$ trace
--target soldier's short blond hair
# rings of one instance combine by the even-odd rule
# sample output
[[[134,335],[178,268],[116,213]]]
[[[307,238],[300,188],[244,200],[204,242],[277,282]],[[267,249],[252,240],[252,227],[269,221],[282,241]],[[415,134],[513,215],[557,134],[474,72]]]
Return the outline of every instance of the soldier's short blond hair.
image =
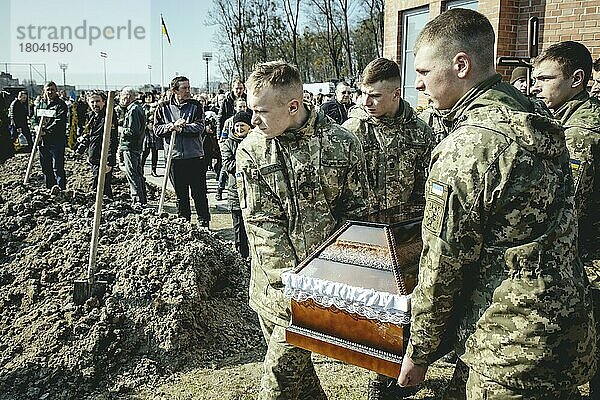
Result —
[[[427,45],[432,46],[435,56],[446,56],[451,58],[460,52],[465,52],[483,69],[494,67],[494,50],[495,36],[493,28],[489,20],[483,15],[473,10],[458,8],[454,8],[443,13],[427,23],[419,34],[415,43],[415,53],[423,46]]]
[[[263,63],[257,65],[249,77],[246,83],[248,90],[255,94],[261,92],[264,88],[269,87],[273,88],[286,94],[291,98],[302,100],[303,96],[303,83],[298,69],[291,64],[280,60]]]

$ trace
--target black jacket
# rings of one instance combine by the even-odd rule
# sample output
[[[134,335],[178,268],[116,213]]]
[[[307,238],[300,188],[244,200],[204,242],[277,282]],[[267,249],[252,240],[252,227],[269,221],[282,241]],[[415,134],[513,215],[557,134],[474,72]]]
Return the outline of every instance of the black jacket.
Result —
[[[104,123],[106,112],[106,107],[97,115],[93,112],[88,113],[88,118],[87,133],[89,143],[88,152],[88,160],[91,165],[100,165],[104,127]],[[118,120],[116,111],[113,111],[112,119],[112,123],[110,135],[110,143],[108,159],[108,165],[112,166],[116,166],[116,155],[118,143]]]
[[[51,110],[55,110],[56,112],[55,116],[51,118],[47,118],[48,121],[43,130],[45,134],[42,138],[44,142],[50,141],[55,142],[64,141],[66,145],[66,131],[68,110],[65,102],[58,97],[47,105],[44,109]]]
[[[235,114],[235,101],[238,99],[234,97],[233,92],[229,92],[226,97],[222,105],[219,110],[218,115],[219,126],[218,134],[220,135],[223,131],[224,124],[226,120]],[[245,102],[247,98],[246,93],[243,93],[241,97]]]
[[[336,123],[341,125],[343,123],[348,119],[348,110],[356,104],[351,102],[347,104],[343,104],[337,101],[337,98],[329,101],[322,104],[321,108],[325,114],[336,122]]]
[[[27,103],[24,103],[17,99],[14,99],[10,106],[10,110],[9,112],[11,119],[11,124],[17,127],[23,128],[27,126],[27,119],[29,115],[29,108]]]

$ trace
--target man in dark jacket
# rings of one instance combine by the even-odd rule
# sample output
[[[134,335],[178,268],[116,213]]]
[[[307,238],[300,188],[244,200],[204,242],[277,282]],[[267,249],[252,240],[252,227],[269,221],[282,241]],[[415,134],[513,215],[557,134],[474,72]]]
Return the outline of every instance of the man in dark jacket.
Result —
[[[0,91],[0,163],[1,163],[14,156],[15,150],[12,139],[11,140],[9,129],[9,114],[7,98],[8,92]]]
[[[232,91],[228,93],[223,103],[219,109],[218,116],[219,125],[219,129],[218,134],[221,134],[223,132],[225,121],[236,113],[235,108],[235,101],[239,98],[246,100],[245,86],[243,82],[239,79],[235,79],[232,83]]]
[[[146,126],[146,118],[145,113],[141,105],[136,102],[137,91],[130,87],[126,87],[121,90],[119,102],[124,112],[124,121],[122,127],[120,138],[119,149],[122,153],[125,166],[125,174],[129,184],[130,188],[131,197],[134,204],[138,204],[145,205],[147,201],[145,182],[143,177],[142,152],[142,146],[145,134]]]
[[[348,112],[351,107],[355,105],[351,100],[351,88],[346,82],[342,81],[337,84],[336,89],[335,98],[322,104],[321,108],[326,115],[334,120],[338,125],[344,123],[348,118]]]
[[[42,129],[42,138],[39,146],[41,167],[45,178],[45,186],[55,192],[66,189],[66,175],[64,167],[64,155],[66,143],[67,107],[66,103],[58,97],[57,87],[54,82],[50,81],[44,85],[44,91],[45,99],[48,103],[45,109],[54,111],[54,116],[45,118],[45,123]]]
[[[28,123],[29,111],[27,92],[21,90],[11,104],[9,110],[10,121],[14,136],[18,137],[19,134],[23,134],[27,141],[29,147],[32,148],[33,144],[32,138]]]
[[[176,193],[178,204],[178,214],[187,220],[191,221],[191,211],[189,197],[190,188],[198,217],[198,226],[209,228],[210,215],[208,207],[206,180],[207,163],[205,159],[201,136],[204,131],[204,114],[202,105],[197,101],[191,98],[189,78],[178,76],[173,79],[170,86],[173,96],[168,100],[158,105],[154,115],[154,131],[157,136],[164,138],[166,151],[168,151],[172,133],[174,130],[175,136],[170,174],[170,178]]]
[[[88,97],[88,105],[92,111],[88,115],[88,125],[86,129],[88,133],[84,139],[88,144],[88,161],[91,165],[93,175],[92,190],[96,190],[100,169],[100,163],[103,139],[104,128],[106,113],[106,102],[107,98],[105,93],[100,91],[94,91]],[[118,121],[116,111],[114,111],[112,117],[109,152],[105,174],[104,195],[112,199],[112,191],[111,187],[112,175],[112,169],[116,164],[116,154],[118,143]]]

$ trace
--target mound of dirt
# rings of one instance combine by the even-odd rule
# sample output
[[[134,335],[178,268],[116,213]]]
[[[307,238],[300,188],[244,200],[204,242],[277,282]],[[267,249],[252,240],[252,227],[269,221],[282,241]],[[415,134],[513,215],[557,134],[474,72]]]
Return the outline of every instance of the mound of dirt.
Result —
[[[34,173],[29,184],[21,183],[28,155],[18,155],[0,167],[0,399],[81,399],[125,394],[144,385],[153,385],[166,375],[198,366],[216,364],[225,357],[263,348],[263,341],[255,314],[247,307],[248,267],[229,246],[210,233],[173,216],[157,217],[151,208],[141,210],[130,207],[128,187],[121,174],[116,172],[113,186],[114,198],[104,203],[97,260],[98,279],[108,282],[107,293],[102,301],[92,298],[80,307],[73,302],[73,281],[86,278],[95,195],[86,191],[91,181],[90,169],[80,159],[67,158],[68,185],[67,190],[52,196],[43,186],[41,174]],[[151,186],[150,199],[156,198],[157,190]]]

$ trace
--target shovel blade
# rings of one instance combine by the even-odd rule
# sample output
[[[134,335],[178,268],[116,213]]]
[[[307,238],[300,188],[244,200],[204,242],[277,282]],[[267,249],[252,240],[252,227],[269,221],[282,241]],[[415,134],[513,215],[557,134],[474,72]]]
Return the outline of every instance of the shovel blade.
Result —
[[[107,287],[108,283],[105,281],[97,281],[91,285],[87,280],[79,280],[74,282],[73,299],[75,304],[80,305],[84,304],[89,298],[95,297],[99,300],[101,300],[106,292]]]

